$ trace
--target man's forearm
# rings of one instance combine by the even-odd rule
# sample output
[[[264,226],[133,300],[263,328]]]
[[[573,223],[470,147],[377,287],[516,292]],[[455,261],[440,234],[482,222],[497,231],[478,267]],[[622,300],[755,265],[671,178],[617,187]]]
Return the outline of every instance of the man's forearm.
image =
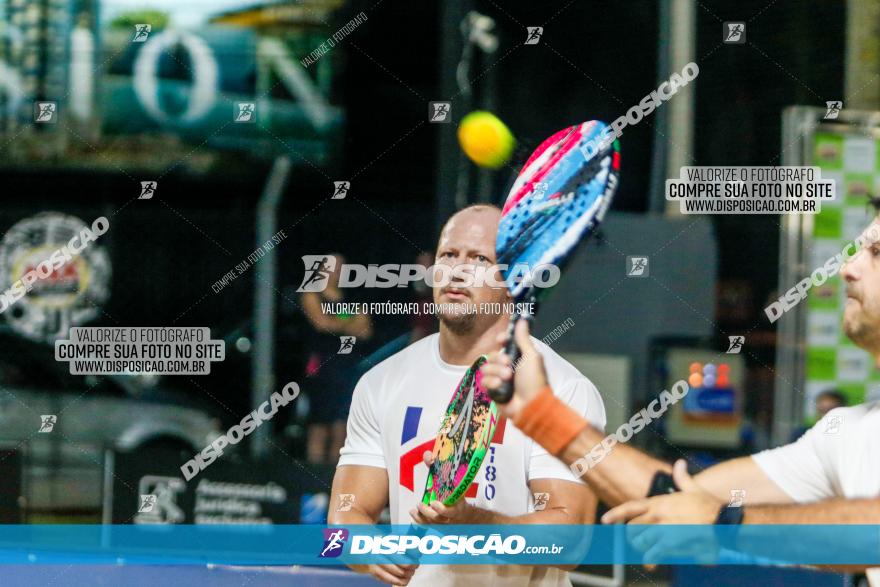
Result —
[[[343,512],[329,512],[327,521],[328,525],[340,526],[355,525],[368,525],[375,524],[378,518],[356,509],[352,508],[351,510]]]
[[[628,501],[644,498],[648,493],[653,479],[658,470],[669,474],[672,469],[671,465],[652,457],[632,447],[618,443],[605,453],[605,457],[595,463],[590,453],[608,436],[589,425],[563,450],[559,457],[562,461],[571,466],[573,471],[580,476],[598,496],[600,500],[612,507]]]
[[[747,506],[744,510],[743,525],[765,525],[761,528],[742,527],[736,545],[746,552],[752,551],[758,555],[763,555],[761,548],[774,539],[772,525],[797,525],[801,524],[820,525],[855,524],[880,525],[880,498],[870,499],[834,499],[806,504],[767,505]],[[835,539],[830,542],[826,532],[808,531],[798,536],[795,542],[785,542],[798,555],[810,552],[822,552],[827,559],[859,559],[858,553],[864,553],[872,562],[868,564],[819,564],[817,568],[838,572],[860,572],[878,565],[872,561],[876,558],[876,543],[866,545],[863,541],[863,533],[848,537],[845,530],[838,532],[835,528]],[[779,540],[787,541],[791,538],[789,529],[780,528]]]
[[[880,524],[880,499],[834,499],[806,504],[772,505],[745,506],[743,524]]]
[[[467,524],[545,524],[549,525],[558,524],[578,524],[582,521],[573,518],[575,517],[564,508],[555,508],[514,516],[505,515],[500,513],[473,506]]]

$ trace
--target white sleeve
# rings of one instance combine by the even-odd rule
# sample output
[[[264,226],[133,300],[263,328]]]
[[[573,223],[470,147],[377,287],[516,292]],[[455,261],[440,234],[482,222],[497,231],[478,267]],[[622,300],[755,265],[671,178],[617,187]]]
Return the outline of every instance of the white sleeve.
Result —
[[[559,391],[554,390],[555,395],[588,421],[593,426],[603,431],[606,423],[606,416],[603,402],[597,389],[588,379],[581,377],[571,382]],[[529,458],[528,477],[529,481],[536,479],[557,479],[583,483],[579,477],[573,474],[569,466],[549,453],[536,442],[532,442],[532,447]]]
[[[838,494],[835,488],[839,486],[834,465],[836,445],[840,435],[828,433],[829,427],[829,419],[838,416],[837,410],[833,410],[794,443],[773,449],[763,451],[752,456],[754,461],[768,477],[795,501],[800,503],[811,502],[832,498]]]
[[[385,469],[386,465],[383,453],[379,423],[376,417],[376,408],[371,390],[364,375],[358,382],[353,393],[352,403],[347,422],[347,434],[344,446],[340,451],[340,456],[337,466],[346,465],[361,465],[377,467]]]

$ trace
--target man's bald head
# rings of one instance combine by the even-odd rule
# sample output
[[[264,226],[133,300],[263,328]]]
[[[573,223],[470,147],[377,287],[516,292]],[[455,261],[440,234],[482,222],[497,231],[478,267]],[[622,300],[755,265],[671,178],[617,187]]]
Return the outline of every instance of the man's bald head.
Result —
[[[501,216],[501,209],[491,204],[474,204],[460,210],[451,216],[444,225],[440,234],[440,242],[442,242],[445,234],[450,228],[459,227],[462,225],[474,226],[478,226],[491,229],[490,233],[493,235],[493,241],[492,245],[494,249],[494,236],[497,231]]]

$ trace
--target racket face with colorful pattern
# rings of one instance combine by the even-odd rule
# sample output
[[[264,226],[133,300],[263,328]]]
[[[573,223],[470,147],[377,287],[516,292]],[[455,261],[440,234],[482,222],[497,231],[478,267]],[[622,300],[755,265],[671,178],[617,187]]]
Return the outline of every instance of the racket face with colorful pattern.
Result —
[[[524,165],[505,201],[496,241],[497,262],[507,264],[505,275],[511,295],[516,302],[525,301],[536,293],[530,274],[540,265],[551,264],[561,268],[579,244],[599,226],[610,204],[619,182],[620,157],[619,144],[606,124],[598,121],[588,121],[559,131],[540,144]],[[530,270],[521,280],[517,274],[517,267],[526,267]]]
[[[600,121],[588,121],[563,129],[547,139],[534,151],[521,170],[510,191],[504,205],[496,239],[496,263],[507,265],[503,273],[513,302],[532,303],[532,313],[537,312],[538,304],[549,292],[549,288],[536,288],[536,276],[543,277],[546,266],[555,266],[560,272],[579,244],[588,238],[597,229],[610,205],[619,183],[620,157],[619,144],[609,126]],[[505,352],[514,364],[520,355],[513,336],[515,324],[522,317],[516,314],[511,317],[508,331],[509,339]],[[491,391],[493,399],[502,404],[510,401],[513,393],[512,380]]]
[[[449,507],[462,498],[478,473],[488,450],[497,425],[498,417],[497,407],[482,384],[482,375],[480,368],[488,359],[481,355],[466,372],[457,386],[449,403],[433,448],[434,461],[430,469],[422,502],[426,505],[437,499]]]

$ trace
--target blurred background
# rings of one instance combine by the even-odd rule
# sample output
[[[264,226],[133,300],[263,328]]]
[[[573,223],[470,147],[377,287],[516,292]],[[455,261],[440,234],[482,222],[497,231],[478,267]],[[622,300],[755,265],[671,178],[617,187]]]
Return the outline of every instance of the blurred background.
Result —
[[[570,320],[574,325],[551,344],[596,383],[605,400],[611,430],[679,378],[699,376],[698,394],[633,441],[662,457],[686,456],[701,466],[791,441],[830,406],[880,397],[880,383],[867,358],[838,332],[839,278],[813,291],[808,302],[772,325],[762,309],[809,272],[871,219],[866,202],[877,186],[876,112],[880,107],[880,1],[634,0],[625,3],[484,1],[0,0],[0,270],[5,288],[23,275],[24,259],[57,247],[102,215],[111,227],[84,255],[51,276],[0,316],[0,518],[7,522],[205,523],[233,512],[209,512],[192,490],[175,485],[180,465],[288,381],[299,382],[304,396],[211,467],[210,473],[225,482],[277,483],[287,488],[284,501],[258,507],[266,522],[323,522],[335,458],[332,443],[345,414],[318,414],[323,385],[349,399],[354,380],[377,361],[435,328],[433,321],[383,315],[371,317],[371,337],[359,339],[350,354],[316,358],[316,326],[302,310],[303,255],[338,253],[354,264],[413,263],[431,253],[440,227],[452,212],[472,202],[500,203],[527,155],[552,132],[586,119],[616,119],[689,61],[698,63],[700,75],[650,116],[623,131],[621,186],[601,236],[580,251],[540,315],[537,337]],[[771,215],[682,215],[664,201],[664,182],[685,165],[784,165],[818,165],[838,182],[838,200],[815,218]],[[204,376],[74,376],[54,356],[54,343],[75,326],[206,326],[226,344],[226,358]],[[495,171],[477,167],[464,156],[455,137],[459,121],[472,110],[490,110],[509,127],[517,142],[511,159]],[[357,289],[349,301],[410,301],[424,299],[425,291]],[[138,518],[138,495],[164,492],[175,505]],[[235,269],[272,236],[284,233],[276,247],[241,271]],[[447,122],[430,120],[429,102],[450,102]],[[628,273],[630,256],[646,257],[649,271],[638,279]],[[650,579],[696,583],[692,569]],[[342,376],[328,381],[313,362],[327,359]],[[744,23],[745,37],[729,43],[728,22]],[[52,433],[39,433],[43,415],[58,416]],[[826,118],[828,101],[844,102],[839,117]],[[742,349],[731,353],[730,337],[743,336]],[[620,585],[623,569],[601,571]],[[346,196],[338,199],[336,182],[348,182]]]

